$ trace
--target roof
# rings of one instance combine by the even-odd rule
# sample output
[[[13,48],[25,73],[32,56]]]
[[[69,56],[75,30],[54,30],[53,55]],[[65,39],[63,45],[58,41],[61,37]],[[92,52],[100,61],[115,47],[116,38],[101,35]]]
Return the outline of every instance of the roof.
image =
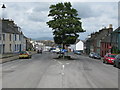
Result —
[[[21,31],[17,31],[19,30],[19,27],[16,25],[15,25],[14,21],[11,21],[7,19],[2,19],[4,20],[0,20],[0,21],[2,24],[1,26],[0,24],[0,28],[1,28],[3,33],[7,33],[18,34],[22,34]]]
[[[114,33],[120,33],[120,27],[119,27],[114,31],[112,32]]]
[[[110,43],[111,42],[111,38],[110,34],[104,37],[103,38],[101,41],[102,42],[106,42]]]

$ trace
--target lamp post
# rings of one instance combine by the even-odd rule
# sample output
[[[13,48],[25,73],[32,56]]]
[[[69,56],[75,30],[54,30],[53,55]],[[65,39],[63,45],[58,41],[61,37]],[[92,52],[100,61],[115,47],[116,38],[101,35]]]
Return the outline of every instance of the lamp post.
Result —
[[[4,19],[5,10],[6,6],[3,4],[1,8],[2,8],[2,19]]]
[[[4,4],[3,3],[2,8],[6,8]]]
[[[1,36],[1,43],[0,41],[1,46],[1,50],[0,54],[3,55],[4,51],[3,47],[4,49],[3,45],[3,41],[2,38],[3,40],[2,35],[2,27],[1,30],[0,32]],[[2,18],[0,19],[4,19],[3,15],[4,17],[4,9],[6,8],[4,4],[3,3],[1,9],[2,7]],[[1,21],[1,26],[2,26],[2,22]],[[1,57],[2,57],[2,56],[1,55]]]

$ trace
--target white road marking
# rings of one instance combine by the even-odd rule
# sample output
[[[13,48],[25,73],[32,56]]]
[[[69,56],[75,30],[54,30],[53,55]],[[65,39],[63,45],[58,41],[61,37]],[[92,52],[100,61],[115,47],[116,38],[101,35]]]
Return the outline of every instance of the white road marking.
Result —
[[[62,65],[64,71],[64,69],[65,65]]]
[[[64,73],[60,73],[63,75],[64,75]]]
[[[65,64],[69,64],[71,63],[67,63]]]
[[[63,64],[59,61],[58,62],[59,64]]]

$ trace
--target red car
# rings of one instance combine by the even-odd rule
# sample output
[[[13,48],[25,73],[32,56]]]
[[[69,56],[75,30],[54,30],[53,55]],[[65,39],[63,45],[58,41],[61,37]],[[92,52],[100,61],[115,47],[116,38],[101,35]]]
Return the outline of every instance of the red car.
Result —
[[[105,63],[108,64],[106,63],[114,64],[114,61],[117,54],[111,54],[109,53],[105,55],[103,61],[103,63]]]

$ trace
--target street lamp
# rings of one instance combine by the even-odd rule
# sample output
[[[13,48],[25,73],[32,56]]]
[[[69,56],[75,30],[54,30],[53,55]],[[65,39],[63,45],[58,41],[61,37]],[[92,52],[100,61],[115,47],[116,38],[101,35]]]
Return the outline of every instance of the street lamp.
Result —
[[[3,3],[2,8],[6,8],[4,4]]]
[[[2,16],[3,20],[5,18],[3,17],[5,13],[5,11],[4,11],[6,7],[3,3],[1,9],[2,7]]]
[[[2,49],[1,49],[1,53],[0,53],[2,55],[5,52],[3,51],[3,40],[2,39],[0,44],[2,45],[2,47],[1,47]],[[3,3],[1,8],[2,8],[3,11],[6,8],[4,4]],[[1,29],[1,32],[0,33],[2,35],[2,28],[0,28]],[[2,18],[3,18],[3,14],[2,14]],[[3,13],[3,12],[2,12]],[[2,23],[1,23],[2,24]]]

